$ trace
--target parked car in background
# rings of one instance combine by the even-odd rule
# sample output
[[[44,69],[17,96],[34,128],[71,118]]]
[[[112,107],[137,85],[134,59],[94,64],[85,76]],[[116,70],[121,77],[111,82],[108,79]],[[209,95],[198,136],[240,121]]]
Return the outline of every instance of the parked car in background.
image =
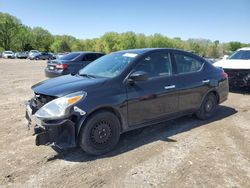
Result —
[[[179,50],[173,49],[135,49],[112,53],[104,56],[87,65],[75,75],[68,75],[43,81],[33,86],[34,96],[27,104],[26,117],[31,124],[35,126],[34,130],[37,145],[51,145],[58,148],[63,149],[75,147],[79,144],[82,149],[91,154],[98,155],[108,152],[115,147],[119,140],[121,133],[146,126],[154,124],[189,114],[195,114],[198,118],[203,120],[211,118],[215,114],[217,105],[226,100],[228,96],[228,83],[227,74],[221,69],[215,67],[204,59],[194,54]],[[70,54],[64,57],[76,56],[77,52]]]
[[[47,62],[47,66],[45,69],[45,75],[48,77],[54,77],[69,74],[75,74],[81,69],[85,66],[89,64],[91,62],[99,58],[104,55],[103,53],[89,52],[71,52],[73,53],[68,53],[68,54],[61,57],[55,60],[51,60]]]
[[[28,55],[28,59],[29,59],[33,60],[36,55],[40,54],[41,53],[37,50],[31,50]]]
[[[218,67],[222,67],[229,77],[229,83],[230,87],[234,88],[239,87],[250,87],[250,47],[247,47],[239,49],[229,57],[226,59],[224,59],[215,63],[213,64]]]
[[[15,58],[22,59],[26,59],[28,56],[26,52],[16,52],[15,54]]]
[[[57,54],[56,55],[56,59],[58,59],[67,54],[63,53],[59,53]]]
[[[53,55],[51,53],[45,52],[41,52],[37,54],[33,54],[32,57],[31,55],[32,59],[37,60],[50,60],[54,59]]]
[[[56,54],[49,52],[49,53],[52,57],[52,59],[56,59],[57,58]]]
[[[15,54],[11,51],[5,51],[2,53],[2,57],[5,58],[15,58]]]

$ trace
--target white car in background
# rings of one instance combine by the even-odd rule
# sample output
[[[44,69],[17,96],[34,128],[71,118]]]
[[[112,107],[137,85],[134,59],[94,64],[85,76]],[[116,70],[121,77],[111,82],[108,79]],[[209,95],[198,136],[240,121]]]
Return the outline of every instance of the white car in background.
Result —
[[[2,54],[2,58],[15,58],[15,54],[11,51],[4,51]]]
[[[29,54],[28,55],[28,59],[34,59],[34,56],[38,55],[41,53],[37,50],[30,50]]]
[[[250,87],[250,47],[244,47],[246,48],[241,48],[236,51],[236,52],[226,59],[224,59],[213,64],[214,66],[218,67],[222,67],[227,74],[228,74],[229,80],[229,85],[232,87]]]

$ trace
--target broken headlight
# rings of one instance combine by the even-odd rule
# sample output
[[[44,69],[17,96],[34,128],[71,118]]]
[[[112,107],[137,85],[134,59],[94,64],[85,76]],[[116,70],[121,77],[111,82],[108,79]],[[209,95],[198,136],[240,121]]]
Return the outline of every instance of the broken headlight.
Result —
[[[36,117],[40,119],[44,119],[51,120],[60,119],[66,117],[69,113],[70,107],[86,97],[87,93],[82,91],[79,92],[73,93],[72,93],[68,95],[58,98],[55,99],[46,104],[39,109],[35,114]]]

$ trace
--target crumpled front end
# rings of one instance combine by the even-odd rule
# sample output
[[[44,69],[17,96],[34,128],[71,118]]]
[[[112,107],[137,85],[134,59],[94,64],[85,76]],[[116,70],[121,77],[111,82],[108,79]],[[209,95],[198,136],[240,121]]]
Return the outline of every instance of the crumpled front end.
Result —
[[[250,87],[250,69],[224,69],[224,71],[228,74],[229,80],[229,85],[231,88],[235,88]]]
[[[37,146],[42,145],[46,145],[55,146],[61,149],[65,149],[75,147],[76,145],[75,132],[75,123],[77,118],[73,115],[67,118],[60,119],[56,120],[42,120],[36,117],[35,113],[43,106],[49,102],[55,99],[57,97],[47,96],[48,95],[35,94],[35,96],[30,100],[26,103],[26,118],[28,121],[28,127],[33,129],[33,133],[36,137],[36,144]]]

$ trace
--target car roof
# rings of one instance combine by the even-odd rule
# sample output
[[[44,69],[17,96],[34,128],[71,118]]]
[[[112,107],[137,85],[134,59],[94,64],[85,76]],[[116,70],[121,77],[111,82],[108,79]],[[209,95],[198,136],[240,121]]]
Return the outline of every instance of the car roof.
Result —
[[[243,50],[247,51],[250,51],[250,47],[244,47],[237,50],[238,51]]]
[[[75,51],[73,52],[69,52],[71,53],[75,53],[88,54],[86,53],[91,54],[105,54],[101,52],[97,52],[85,51]]]
[[[114,52],[115,53],[131,53],[142,54],[148,52],[155,51],[164,50],[168,50],[174,52],[183,52],[188,53],[186,52],[188,51],[180,50],[182,49],[168,48],[142,48],[140,49],[131,49],[125,50]],[[189,53],[190,53],[192,52],[188,52]]]

